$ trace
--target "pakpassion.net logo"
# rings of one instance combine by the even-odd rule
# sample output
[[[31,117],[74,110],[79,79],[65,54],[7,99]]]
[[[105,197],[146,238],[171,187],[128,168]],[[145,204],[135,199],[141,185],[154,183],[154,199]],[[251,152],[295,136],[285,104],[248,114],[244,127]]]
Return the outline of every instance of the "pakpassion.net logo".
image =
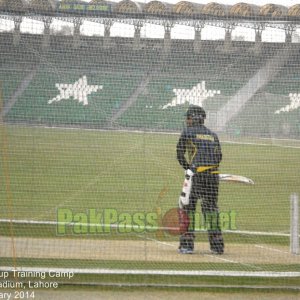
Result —
[[[154,233],[158,232],[173,235],[181,234],[181,226],[179,219],[178,208],[174,208],[162,213],[160,208],[150,212],[137,212],[133,213],[123,212],[113,208],[107,208],[100,210],[93,208],[87,209],[83,211],[78,211],[68,208],[57,208],[57,235],[82,234],[109,234],[114,232],[119,234],[128,233]],[[190,223],[194,222],[196,231],[207,230],[213,230],[218,225],[223,230],[236,230],[236,219],[237,213],[233,210],[216,213],[208,213],[205,218],[202,214],[196,212],[192,221],[189,217]]]

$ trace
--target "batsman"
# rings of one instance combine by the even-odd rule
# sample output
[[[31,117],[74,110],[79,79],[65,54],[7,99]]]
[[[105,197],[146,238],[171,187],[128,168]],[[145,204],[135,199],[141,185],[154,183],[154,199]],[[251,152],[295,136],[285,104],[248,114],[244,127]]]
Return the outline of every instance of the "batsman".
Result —
[[[201,201],[202,212],[207,230],[210,249],[213,254],[224,254],[224,243],[221,230],[219,224],[218,195],[219,185],[218,167],[222,159],[222,152],[218,136],[204,125],[206,114],[203,108],[199,106],[190,105],[186,113],[186,127],[181,134],[177,144],[177,159],[179,163],[185,170],[185,177],[182,192],[179,198],[179,205],[178,214],[180,229],[180,243],[178,251],[182,254],[192,254],[194,250],[195,213],[197,201]]]

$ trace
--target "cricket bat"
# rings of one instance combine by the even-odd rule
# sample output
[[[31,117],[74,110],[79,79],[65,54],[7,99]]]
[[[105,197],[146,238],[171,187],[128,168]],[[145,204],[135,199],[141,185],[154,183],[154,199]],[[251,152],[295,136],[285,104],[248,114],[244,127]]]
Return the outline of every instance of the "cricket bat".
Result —
[[[254,183],[255,182],[251,179],[243,176],[238,175],[226,174],[219,174],[219,177],[220,181],[227,182],[236,183],[240,183],[244,184],[253,185]]]

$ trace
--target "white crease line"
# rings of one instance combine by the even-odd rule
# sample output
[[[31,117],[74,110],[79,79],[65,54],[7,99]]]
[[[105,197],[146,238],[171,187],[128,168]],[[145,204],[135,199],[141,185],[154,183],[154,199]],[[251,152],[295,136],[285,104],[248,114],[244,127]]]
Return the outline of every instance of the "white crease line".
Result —
[[[56,267],[52,268],[40,267],[21,267],[1,266],[0,271],[7,271],[14,272],[12,271],[35,272],[53,272],[64,273],[68,272],[70,275],[77,274],[102,274],[141,275],[161,275],[202,276],[217,276],[246,277],[283,278],[287,278],[300,277],[300,272],[287,272],[265,271],[228,271],[220,270],[222,271],[212,270],[196,270],[192,271],[176,270],[163,270],[141,269],[100,269],[72,268],[62,268]]]
[[[277,249],[269,247],[267,247],[259,245],[254,245],[255,247],[264,249],[272,251],[277,252],[284,254],[291,254],[287,251],[284,251]]]
[[[231,263],[245,266],[260,270],[262,270],[262,268],[260,267],[255,266],[251,264],[244,263],[237,261],[232,260],[220,257],[217,255],[203,254],[206,256],[219,260]]]
[[[168,243],[160,241],[156,239],[143,236],[139,235],[136,235],[139,237],[143,239],[149,240],[157,243],[160,244],[167,246],[169,246],[173,248],[177,247],[173,244]]]

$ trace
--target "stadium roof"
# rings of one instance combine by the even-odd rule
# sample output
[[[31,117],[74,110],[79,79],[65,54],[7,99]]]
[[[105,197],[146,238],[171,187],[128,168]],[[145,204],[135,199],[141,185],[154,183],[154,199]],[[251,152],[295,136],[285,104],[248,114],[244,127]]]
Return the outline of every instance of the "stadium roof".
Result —
[[[207,4],[202,8],[201,13],[216,16],[225,16],[227,15],[229,10],[229,6],[228,6],[221,4],[213,2]]]
[[[276,17],[287,16],[288,12],[288,8],[281,5],[270,4],[266,4],[261,7],[260,6],[259,15],[265,16]]]
[[[24,4],[22,0],[0,0],[0,10],[5,10],[20,11],[24,11],[25,9],[25,2]]]
[[[171,13],[173,5],[159,1],[150,1],[150,2],[146,4],[144,8],[144,12],[148,14],[157,14],[161,15],[162,14]]]
[[[173,12],[179,14],[191,16],[195,14],[200,14],[204,5],[202,4],[198,4],[186,1],[181,1],[179,2],[173,6]]]
[[[245,3],[237,3],[231,7],[229,13],[230,15],[237,16],[250,17],[258,15],[259,11],[259,7],[258,6]]]
[[[289,17],[297,18],[300,17],[300,4],[296,4],[290,7],[270,3],[262,6],[253,5],[237,1],[237,3],[233,5],[226,5],[215,2],[211,2],[208,0],[208,4],[199,4],[188,1],[179,1],[175,4],[171,4],[155,0],[151,1],[146,4],[141,2],[130,0],[122,0],[118,2],[114,2],[102,0],[91,0],[87,2],[80,0],[0,0],[0,11],[22,12],[26,10],[30,12],[46,13],[51,12],[60,11],[59,4],[68,4],[72,9],[69,11],[74,12],[72,5],[78,5],[82,4],[84,6],[95,5],[101,5],[109,7],[109,11],[104,11],[111,13],[136,14],[162,15],[189,16],[202,15],[218,17],[239,17],[243,18],[252,17],[262,17],[270,19],[276,18]],[[89,13],[94,13],[93,8],[90,7],[87,11]],[[66,8],[63,12],[69,12]],[[80,14],[80,10],[76,12]]]
[[[300,4],[297,4],[289,8],[288,12],[288,16],[295,16],[299,17],[300,15]]]
[[[55,10],[56,4],[57,1],[53,0],[30,0],[28,4],[29,9],[31,9],[37,12],[46,12]],[[16,0],[14,0],[10,2],[14,2]]]
[[[142,5],[136,2],[129,0],[122,0],[115,5],[114,10],[115,12],[122,13],[142,13]],[[104,0],[103,2],[105,2]]]

